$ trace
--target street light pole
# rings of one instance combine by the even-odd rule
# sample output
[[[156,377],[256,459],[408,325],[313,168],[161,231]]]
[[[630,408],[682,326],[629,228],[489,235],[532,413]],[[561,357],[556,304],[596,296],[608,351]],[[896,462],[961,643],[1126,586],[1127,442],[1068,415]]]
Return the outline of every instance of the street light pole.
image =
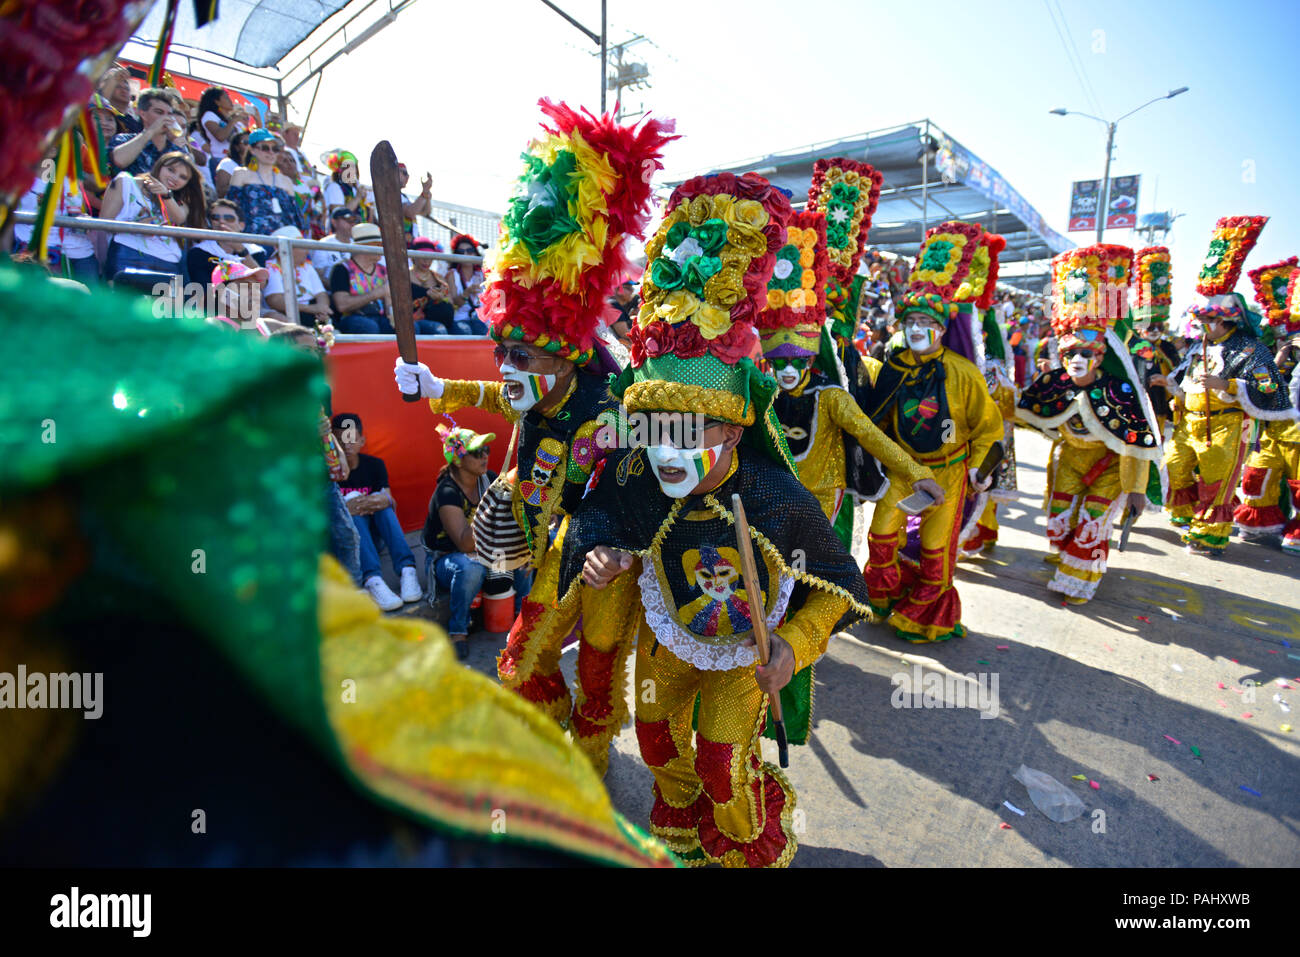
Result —
[[[603,117],[606,111],[606,96],[608,83],[607,74],[607,35],[606,0],[601,0],[601,24],[600,45],[601,49],[600,62],[601,79],[600,112]]]
[[[1108,125],[1108,134],[1106,152],[1105,169],[1099,195],[1099,206],[1096,227],[1096,241],[1099,245],[1102,241],[1106,218],[1108,211],[1110,176],[1113,143],[1116,123],[1111,121]]]
[[[1189,87],[1181,87],[1170,91],[1164,96],[1155,98],[1128,112],[1114,121],[1108,121],[1094,115],[1058,108],[1048,111],[1056,115],[1079,115],[1098,121],[1107,127],[1107,140],[1105,170],[1098,198],[1099,203],[1097,212],[1096,231],[1096,242],[1101,244],[1105,225],[1105,218],[1108,211],[1111,162],[1115,130],[1119,122],[1161,99],[1169,99],[1188,91]]]

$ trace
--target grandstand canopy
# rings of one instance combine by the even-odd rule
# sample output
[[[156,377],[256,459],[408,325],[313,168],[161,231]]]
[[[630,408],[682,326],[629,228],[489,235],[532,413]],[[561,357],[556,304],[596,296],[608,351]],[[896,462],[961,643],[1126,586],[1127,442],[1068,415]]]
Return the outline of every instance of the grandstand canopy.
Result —
[[[930,121],[925,120],[725,165],[710,171],[740,172],[757,171],[777,186],[790,190],[796,207],[805,203],[815,159],[837,156],[868,162],[884,175],[884,184],[868,240],[874,247],[914,258],[926,228],[947,220],[973,221],[1007,238],[1007,246],[1001,257],[1001,282],[1038,292],[1048,280],[1048,259],[1076,245],[1047,226],[1042,216],[993,168]]]

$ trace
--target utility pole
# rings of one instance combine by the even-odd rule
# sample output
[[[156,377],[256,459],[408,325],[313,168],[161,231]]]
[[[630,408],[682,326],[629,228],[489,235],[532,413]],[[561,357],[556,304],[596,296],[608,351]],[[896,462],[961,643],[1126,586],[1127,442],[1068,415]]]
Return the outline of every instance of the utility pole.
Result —
[[[615,69],[607,81],[608,88],[614,91],[617,110],[616,120],[621,121],[630,112],[624,107],[622,91],[625,89],[634,90],[650,88],[648,66],[643,62],[624,59],[624,52],[639,43],[648,40],[645,36],[638,34],[629,39],[613,45],[614,63]]]

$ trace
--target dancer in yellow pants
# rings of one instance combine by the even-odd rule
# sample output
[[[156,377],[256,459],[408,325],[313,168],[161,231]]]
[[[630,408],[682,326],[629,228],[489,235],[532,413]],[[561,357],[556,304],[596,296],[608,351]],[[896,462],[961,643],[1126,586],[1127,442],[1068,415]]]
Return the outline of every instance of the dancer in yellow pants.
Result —
[[[1053,259],[1053,329],[1064,368],[1040,373],[1022,393],[1017,412],[1019,419],[1056,440],[1049,463],[1044,504],[1047,514],[1048,561],[1058,566],[1048,588],[1065,596],[1066,602],[1081,604],[1093,598],[1106,569],[1113,524],[1125,509],[1145,511],[1152,464],[1161,457],[1161,445],[1154,410],[1122,340],[1110,327],[1125,314],[1124,298],[1132,269],[1132,249],[1107,243],[1064,252]]]
[[[649,172],[660,167],[659,150],[671,137],[672,122],[623,126],[543,100],[545,135],[529,144],[525,169],[506,213],[481,312],[498,344],[494,354],[504,382],[447,381],[436,378],[424,364],[396,363],[399,389],[428,397],[434,413],[446,414],[473,405],[519,423],[518,469],[512,492],[513,513],[526,541],[537,576],[497,664],[501,682],[567,726],[601,773],[607,768],[609,744],[621,720],[625,665],[636,627],[614,595],[588,596],[579,606],[557,607],[558,564],[565,519],[577,505],[607,448],[606,421],[617,416],[617,402],[608,394],[607,377],[619,368],[595,340],[606,298],[625,267],[624,239],[640,235],[650,202]],[[579,662],[580,695],[576,715],[559,664],[561,645],[582,614]],[[555,548],[549,541],[558,526]]]

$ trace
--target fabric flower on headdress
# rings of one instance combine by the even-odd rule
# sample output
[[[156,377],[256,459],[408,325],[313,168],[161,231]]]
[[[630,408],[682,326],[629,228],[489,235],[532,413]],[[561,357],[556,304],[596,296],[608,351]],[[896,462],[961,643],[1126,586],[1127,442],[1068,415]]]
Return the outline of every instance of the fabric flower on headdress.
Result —
[[[321,155],[321,161],[331,173],[336,172],[342,168],[345,163],[350,162],[359,169],[359,164],[355,155],[346,150],[336,149]]]
[[[1262,216],[1221,217],[1214,228],[1209,249],[1198,274],[1196,290],[1200,295],[1209,297],[1228,295],[1234,292],[1244,260],[1257,241],[1258,237],[1269,217]]]
[[[1127,312],[1127,294],[1132,275],[1133,252],[1131,248],[1112,244],[1098,244],[1061,253],[1052,260],[1052,328],[1055,335],[1064,341],[1079,339],[1104,347],[1106,330]]]
[[[1293,276],[1300,271],[1300,260],[1294,255],[1283,261],[1263,266],[1247,272],[1254,287],[1254,298],[1265,312],[1266,319],[1270,324],[1279,325],[1286,323],[1290,315],[1288,304],[1288,290]]]
[[[816,211],[805,210],[792,216],[787,231],[786,243],[777,251],[773,274],[767,285],[767,306],[756,322],[765,355],[772,357],[807,356],[816,354],[820,346],[820,336],[827,310],[826,287],[829,274],[824,215]]]
[[[978,310],[983,311],[991,306],[995,295],[999,266],[999,255],[1006,245],[1005,237],[997,234],[982,232],[979,244],[972,257],[969,272],[966,279],[960,284],[952,298],[958,302],[974,302]]]
[[[837,282],[846,287],[851,284],[860,262],[883,182],[883,175],[868,164],[845,158],[818,159],[814,164],[812,181],[808,195],[808,210],[821,212],[825,215],[827,252],[832,275]]]
[[[618,125],[611,114],[600,117],[543,99],[538,102],[546,117],[543,136],[533,141],[523,155],[524,167],[506,211],[480,313],[497,339],[527,342],[582,365],[594,356],[595,331],[615,282],[628,270],[624,239],[643,236],[651,193],[649,172],[661,168],[660,151],[673,138],[673,121],[647,120],[639,124]]]

